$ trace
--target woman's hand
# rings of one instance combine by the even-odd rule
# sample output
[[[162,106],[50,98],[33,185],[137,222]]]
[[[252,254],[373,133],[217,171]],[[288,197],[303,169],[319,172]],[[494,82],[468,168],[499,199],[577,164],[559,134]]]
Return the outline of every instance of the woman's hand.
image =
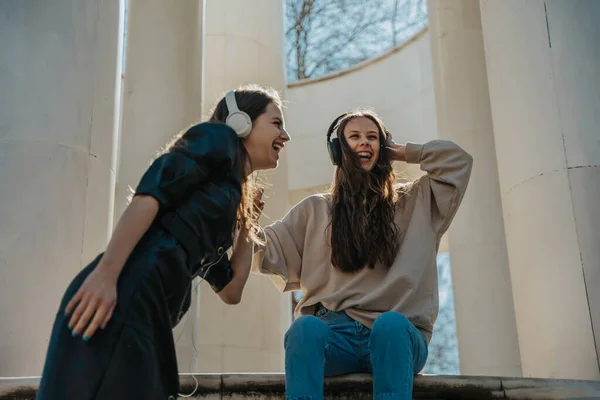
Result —
[[[262,200],[263,192],[264,194],[264,190],[265,189],[261,188],[256,191],[256,192],[254,196],[254,206],[256,209],[258,213],[258,218],[261,215],[265,204]]]
[[[106,324],[110,319],[116,305],[117,297],[117,282],[119,274],[112,268],[104,264],[101,260],[95,269],[90,273],[74,296],[69,302],[65,309],[65,315],[71,315],[69,323],[69,327],[73,332],[73,336],[77,336],[83,332],[83,341],[90,339],[99,327],[104,328]]]
[[[117,301],[117,284],[118,278],[129,256],[140,239],[148,229],[158,212],[159,204],[157,200],[150,196],[144,195],[136,195],[119,220],[104,254],[97,266],[88,276],[65,308],[65,315],[70,315],[69,328],[73,330],[73,337],[83,333],[83,340],[88,341],[99,327],[104,327],[111,317]]]
[[[392,161],[399,161],[406,162],[405,153],[405,146],[398,144],[393,140],[392,135],[389,131],[386,132],[387,136],[386,147],[388,158]]]
[[[257,213],[256,218],[258,219],[261,215],[265,204],[262,198],[265,189],[261,188],[254,193],[253,202],[254,207]],[[235,245],[241,237],[245,241],[247,241],[248,233],[249,233],[245,227],[238,224],[234,233],[233,242],[234,240],[234,248],[236,247]]]

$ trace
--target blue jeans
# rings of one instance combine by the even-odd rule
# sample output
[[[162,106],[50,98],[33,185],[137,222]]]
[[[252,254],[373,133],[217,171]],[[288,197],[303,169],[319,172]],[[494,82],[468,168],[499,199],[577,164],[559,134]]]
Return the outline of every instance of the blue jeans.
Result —
[[[324,396],[324,376],[331,376],[362,372],[372,374],[374,399],[397,400],[412,399],[412,391],[413,375],[421,371],[425,364],[428,354],[428,346],[424,335],[404,316],[395,312],[387,312],[379,315],[371,329],[352,319],[343,311],[334,312],[323,309],[314,316],[303,316],[294,321],[285,336],[286,400],[322,400]]]

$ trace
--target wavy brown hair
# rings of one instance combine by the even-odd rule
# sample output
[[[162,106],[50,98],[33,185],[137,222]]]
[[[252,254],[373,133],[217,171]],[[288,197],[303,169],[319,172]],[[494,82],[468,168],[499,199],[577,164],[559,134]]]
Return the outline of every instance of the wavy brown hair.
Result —
[[[261,213],[254,203],[254,197],[259,188],[257,181],[257,171],[247,176],[246,171],[248,167],[252,172],[252,167],[251,160],[244,145],[239,139],[237,149],[240,160],[241,176],[241,200],[237,212],[237,225],[245,227],[249,232],[250,239],[256,243],[262,243],[259,233],[260,228],[258,220]],[[282,107],[282,101],[278,92],[274,89],[257,85],[248,85],[236,89],[235,93],[235,97],[238,109],[247,113],[253,122],[261,115],[266,112],[267,106],[272,103]],[[224,123],[229,113],[226,103],[225,97],[223,97],[214,108],[208,121]],[[181,140],[185,140],[185,136],[176,138],[170,148],[176,147]]]
[[[331,216],[331,243],[332,249],[331,262],[334,267],[345,272],[355,272],[361,270],[366,266],[373,269],[378,262],[389,268],[392,264],[399,248],[400,229],[394,222],[395,208],[399,193],[392,187],[396,181],[396,176],[386,150],[385,144],[388,135],[382,121],[374,112],[367,110],[360,110],[348,114],[341,119],[336,133],[342,150],[342,163],[335,169],[333,186],[331,190],[332,201]],[[367,118],[374,122],[378,129],[381,145],[377,163],[371,171],[366,171],[362,168],[359,157],[350,148],[343,133],[349,121],[362,117]]]

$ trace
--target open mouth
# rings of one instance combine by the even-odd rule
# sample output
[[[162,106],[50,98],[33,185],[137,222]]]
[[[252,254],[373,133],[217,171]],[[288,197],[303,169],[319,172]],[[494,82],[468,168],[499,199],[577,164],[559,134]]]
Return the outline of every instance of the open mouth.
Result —
[[[272,146],[274,150],[278,153],[282,148],[283,150],[284,144],[280,142],[274,142]]]
[[[373,155],[371,152],[365,151],[360,151],[362,152],[357,152],[358,157],[362,160],[369,160],[371,159]]]

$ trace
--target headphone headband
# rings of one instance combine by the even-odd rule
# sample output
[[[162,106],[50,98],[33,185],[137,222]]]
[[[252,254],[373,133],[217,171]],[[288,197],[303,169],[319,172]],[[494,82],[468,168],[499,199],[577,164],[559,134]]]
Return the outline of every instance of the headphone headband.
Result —
[[[331,124],[327,132],[327,141],[330,141],[331,136],[336,127],[337,123],[343,118],[349,114],[350,113],[344,113],[337,117]]]
[[[343,118],[349,114],[345,113],[336,118],[332,123],[329,128],[326,135],[327,141],[327,147],[330,158],[333,165],[340,165],[342,160],[342,151],[339,138],[331,139],[331,136],[339,121]]]
[[[234,113],[239,111],[236,101],[235,96],[235,90],[232,90],[227,92],[225,97],[226,103],[228,110],[228,114],[230,115]]]

